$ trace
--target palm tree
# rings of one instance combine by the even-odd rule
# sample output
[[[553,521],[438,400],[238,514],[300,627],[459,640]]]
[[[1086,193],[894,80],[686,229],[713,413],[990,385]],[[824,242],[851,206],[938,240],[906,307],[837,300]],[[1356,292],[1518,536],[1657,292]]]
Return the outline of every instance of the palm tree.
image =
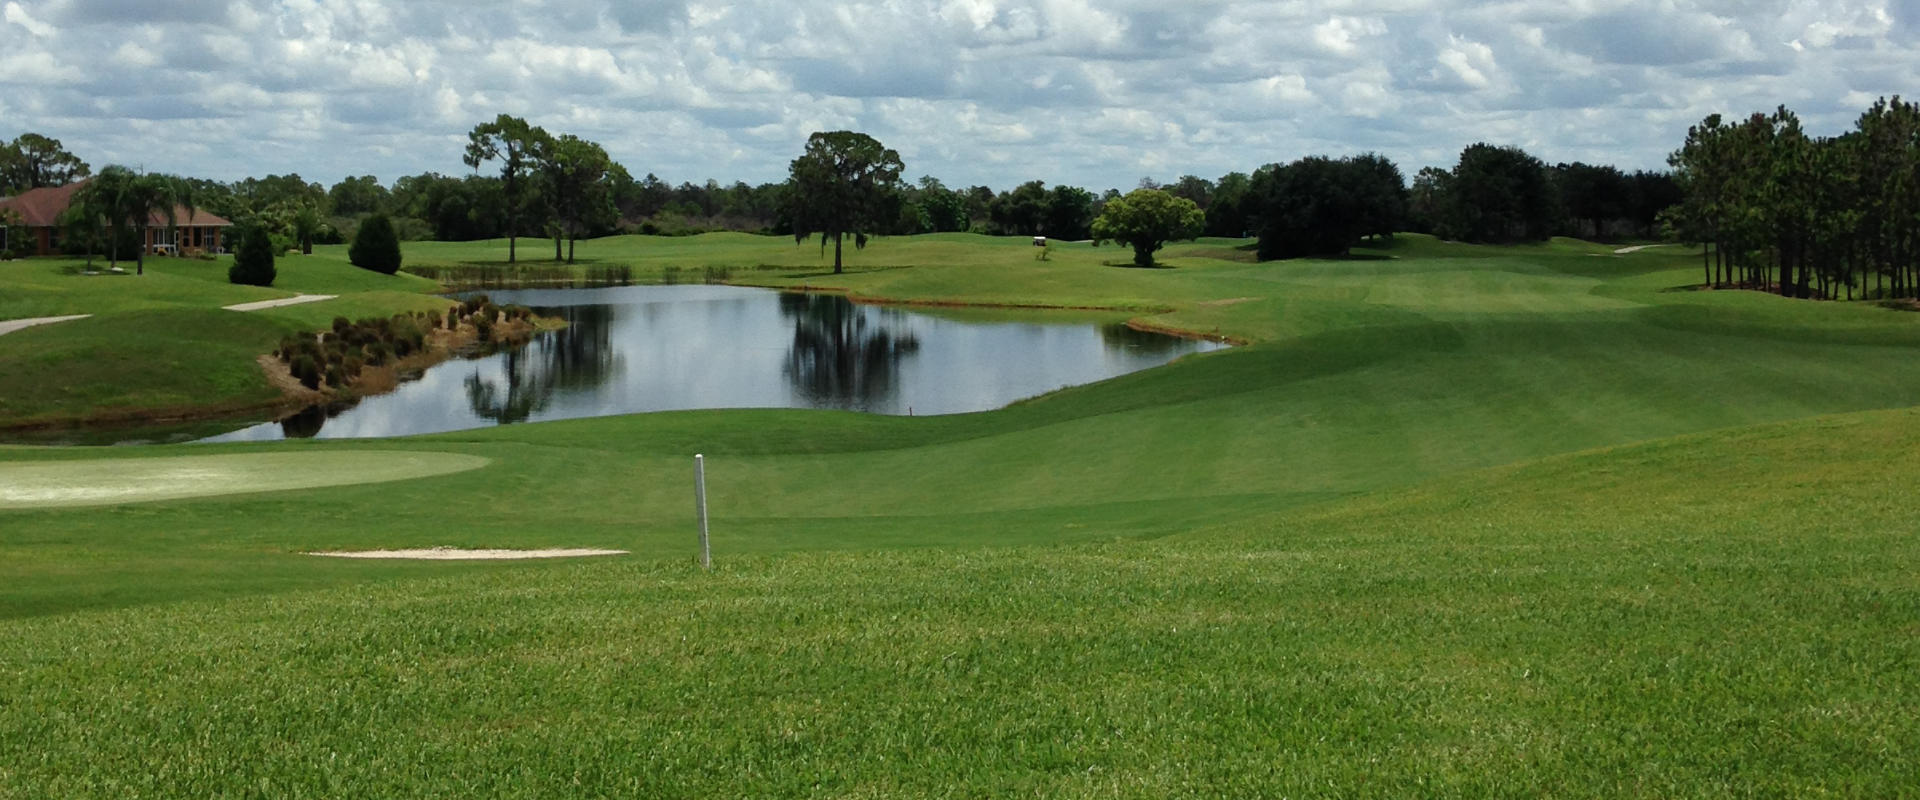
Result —
[[[126,167],[110,165],[104,168],[74,195],[73,206],[77,209],[83,209],[86,216],[97,223],[104,221],[108,232],[110,268],[117,268],[118,246],[128,220],[124,213],[124,198],[130,185],[138,176]]]
[[[99,243],[102,225],[110,216],[108,209],[99,203],[100,199],[83,189],[75,194],[68,208],[61,217],[61,221],[71,234],[85,241],[88,270],[92,269]]]
[[[142,244],[137,256],[136,274],[144,274],[144,258],[148,233],[154,217],[164,215],[170,236],[178,230],[177,210],[185,210],[190,218],[195,212],[192,203],[191,190],[187,183],[169,175],[145,174],[132,177],[120,195],[119,212],[139,232]]]
[[[323,225],[323,220],[317,207],[309,201],[301,204],[286,217],[287,224],[299,243],[303,255],[311,255],[314,237]]]

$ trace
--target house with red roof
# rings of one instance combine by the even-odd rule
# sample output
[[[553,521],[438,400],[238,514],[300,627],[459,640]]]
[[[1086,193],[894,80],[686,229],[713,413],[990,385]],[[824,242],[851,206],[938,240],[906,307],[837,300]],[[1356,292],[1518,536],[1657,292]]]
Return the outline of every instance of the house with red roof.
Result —
[[[25,230],[24,241],[7,241],[8,229],[0,226],[0,251],[12,250],[22,255],[50,255],[59,253],[62,227],[60,219],[72,203],[74,195],[87,181],[82,180],[65,186],[36,188],[11,198],[0,200],[0,217],[17,217],[13,231]],[[166,215],[157,213],[150,218],[144,242],[147,252],[155,254],[188,254],[221,252],[223,230],[233,225],[230,221],[207,212],[176,206],[173,231],[169,227]]]

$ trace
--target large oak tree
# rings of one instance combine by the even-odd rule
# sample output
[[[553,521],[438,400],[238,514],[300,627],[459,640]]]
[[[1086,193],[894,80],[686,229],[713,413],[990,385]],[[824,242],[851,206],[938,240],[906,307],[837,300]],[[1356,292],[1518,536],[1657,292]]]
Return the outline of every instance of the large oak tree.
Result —
[[[865,246],[869,233],[878,231],[891,221],[890,208],[904,167],[898,154],[867,134],[848,131],[818,132],[809,137],[804,153],[791,163],[788,199],[795,240],[800,243],[815,233],[821,234],[823,252],[828,240],[833,242],[835,274],[843,272],[843,240],[851,234],[858,249]]]

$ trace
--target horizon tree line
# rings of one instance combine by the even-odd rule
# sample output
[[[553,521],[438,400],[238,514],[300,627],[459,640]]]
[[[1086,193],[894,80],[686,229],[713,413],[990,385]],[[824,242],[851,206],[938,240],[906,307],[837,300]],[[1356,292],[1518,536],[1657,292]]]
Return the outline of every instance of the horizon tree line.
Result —
[[[464,240],[508,238],[510,259],[518,259],[517,239],[537,235],[554,239],[556,260],[572,260],[570,241],[621,232],[674,235],[726,229],[789,236],[795,229],[791,180],[750,185],[744,182],[671,185],[651,173],[637,180],[599,144],[503,115],[474,127],[462,158],[476,173],[459,177],[427,172],[383,184],[373,175],[347,177],[329,188],[291,173],[227,182],[183,179],[199,207],[236,221],[261,224],[282,249],[345,242],[360,217],[390,214],[402,239]],[[1200,235],[1258,239],[1261,258],[1338,255],[1365,239],[1407,230],[1474,242],[1528,241],[1552,235],[1652,236],[1658,211],[1678,198],[1673,176],[1577,163],[1551,167],[1517,148],[1470,145],[1453,169],[1423,168],[1409,186],[1396,164],[1373,152],[1341,158],[1312,156],[1208,180],[1188,173],[1168,184],[1144,177],[1136,188],[1158,190],[1194,203],[1204,215]],[[932,175],[911,182],[894,181],[879,200],[871,236],[966,231],[1075,240],[1094,239],[1092,223],[1120,192],[1028,181],[1003,192],[984,186],[950,188]],[[27,136],[41,162],[85,166],[45,137]],[[498,173],[480,174],[484,164]]]

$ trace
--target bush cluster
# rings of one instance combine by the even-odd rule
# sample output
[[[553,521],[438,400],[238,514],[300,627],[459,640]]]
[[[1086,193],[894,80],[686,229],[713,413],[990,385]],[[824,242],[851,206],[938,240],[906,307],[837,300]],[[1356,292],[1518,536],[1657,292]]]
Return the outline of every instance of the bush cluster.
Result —
[[[337,316],[328,331],[315,335],[290,336],[282,339],[275,355],[287,365],[292,375],[308,388],[318,389],[323,382],[328,386],[343,387],[358,377],[365,367],[384,365],[421,351],[425,348],[427,333],[438,325],[439,315],[431,311],[412,314],[399,314],[389,318],[365,318],[356,322]]]
[[[456,329],[463,322],[473,325],[480,342],[491,344],[494,340],[495,326],[507,322],[532,319],[532,312],[530,308],[518,305],[497,306],[484,294],[478,294],[463,301],[449,310],[445,319],[445,325],[450,330]]]

